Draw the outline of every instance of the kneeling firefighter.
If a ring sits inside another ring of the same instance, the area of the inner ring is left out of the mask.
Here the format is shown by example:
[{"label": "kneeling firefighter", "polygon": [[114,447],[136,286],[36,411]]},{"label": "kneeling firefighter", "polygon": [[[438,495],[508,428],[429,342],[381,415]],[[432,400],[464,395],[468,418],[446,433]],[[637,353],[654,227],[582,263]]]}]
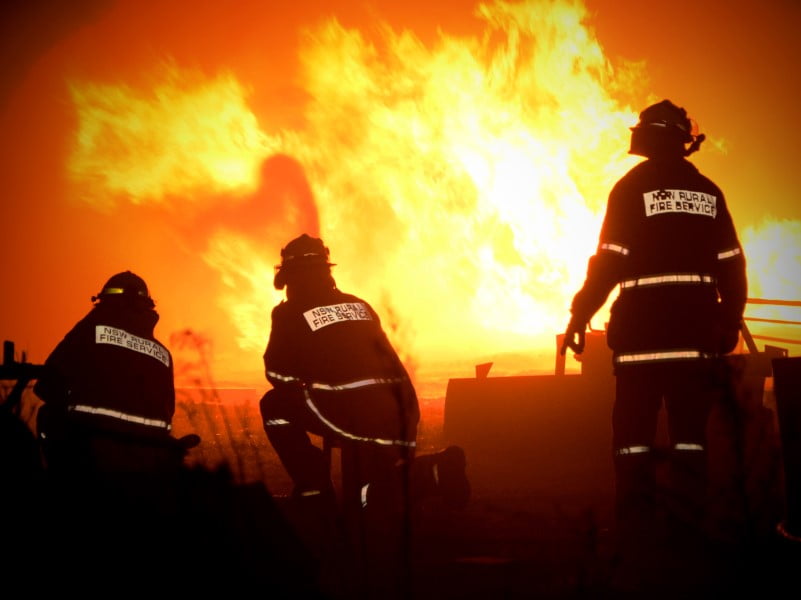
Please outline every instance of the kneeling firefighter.
[{"label": "kneeling firefighter", "polygon": [[469,498],[469,485],[464,473],[465,459],[462,450],[455,446],[437,454],[415,457],[417,428],[420,415],[416,391],[404,366],[382,328],[378,314],[366,300],[339,290],[331,273],[329,250],[320,239],[304,234],[290,241],[281,251],[281,264],[276,267],[274,287],[286,291],[286,299],[272,309],[270,336],[263,356],[266,378],[273,387],[262,397],[260,408],[266,434],[294,484],[293,496],[297,498],[320,496],[335,497],[324,452],[310,440],[309,432],[332,441],[355,456],[356,484],[345,499],[352,510],[370,510],[380,503],[382,511],[396,511],[427,496],[438,495],[451,506],[463,507]]}]

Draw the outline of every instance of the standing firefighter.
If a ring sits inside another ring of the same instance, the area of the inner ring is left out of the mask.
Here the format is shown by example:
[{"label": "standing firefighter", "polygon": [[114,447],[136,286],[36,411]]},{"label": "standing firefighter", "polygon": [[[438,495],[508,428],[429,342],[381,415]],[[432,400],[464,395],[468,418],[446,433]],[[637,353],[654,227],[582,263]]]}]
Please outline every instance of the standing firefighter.
[{"label": "standing firefighter", "polygon": [[630,153],[647,158],[624,175],[611,190],[595,256],[590,257],[585,283],[572,302],[570,319],[561,353],[570,348],[579,355],[584,349],[585,331],[592,316],[600,309],[615,286],[621,287],[612,307],[607,334],[616,380],[616,397],[613,410],[613,449],[616,478],[616,516],[623,544],[630,534],[650,535],[654,508],[654,463],[652,453],[660,408],[664,400],[668,421],[672,493],[683,511],[681,522],[697,533],[704,515],[707,477],[706,428],[710,408],[723,387],[719,357],[736,349],[747,293],[744,254],[722,191],[686,159],[704,140],[682,108],[665,99],[645,109],[632,131]]}]

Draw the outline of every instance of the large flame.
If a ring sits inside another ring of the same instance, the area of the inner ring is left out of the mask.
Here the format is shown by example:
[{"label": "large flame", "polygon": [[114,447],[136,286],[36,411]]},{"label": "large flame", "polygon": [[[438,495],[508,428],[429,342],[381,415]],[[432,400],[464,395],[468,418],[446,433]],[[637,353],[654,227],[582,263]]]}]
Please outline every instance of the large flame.
[{"label": "large flame", "polygon": [[[750,226],[743,228],[742,241],[748,262],[749,296],[756,299],[779,301],[773,304],[750,304],[746,312],[746,324],[753,333],[768,337],[768,344],[784,348],[796,355],[801,347],[801,306],[783,304],[784,301],[801,302],[801,221],[768,218],[757,227]],[[784,340],[796,340],[794,344],[789,344]]]},{"label": "large flame", "polygon": [[[377,42],[332,18],[303,33],[300,85],[306,92],[302,128],[260,129],[270,118],[248,103],[248,86],[230,71],[208,75],[171,63],[155,67],[145,83],[72,81],[71,88],[79,120],[70,166],[77,191],[100,208],[111,209],[121,200],[187,212],[205,223],[206,238],[199,255],[219,276],[227,291],[217,300],[227,310],[240,350],[250,354],[263,351],[270,307],[282,297],[272,287],[273,266],[283,243],[305,231],[322,236],[332,253],[338,286],[372,302],[408,363],[418,368],[418,384],[439,365],[472,364],[519,354],[515,362],[498,368],[516,372],[552,369],[556,334],[565,327],[570,299],[584,279],[587,259],[594,251],[608,189],[637,159],[627,154],[629,129],[646,97],[637,87],[645,84],[639,64],[612,66],[586,22],[586,9],[574,2],[513,3],[499,1],[477,8],[485,27],[481,36],[458,38],[443,33],[428,46],[412,33],[380,24]],[[290,157],[306,179],[279,198],[262,167],[277,156]],[[605,306],[592,324],[601,329],[608,312]],[[247,219],[230,218],[235,207],[246,210]]]},{"label": "large flame", "polygon": [[68,167],[82,198],[108,210],[121,198],[136,204],[153,203],[168,205],[183,202],[182,209],[187,209],[185,200],[210,201],[210,193],[234,190],[253,191],[259,161],[269,149],[269,142],[258,127],[256,117],[248,107],[246,88],[228,72],[209,77],[198,71],[180,68],[171,61],[156,66],[139,89],[125,83],[73,82],[70,86],[71,97],[77,109],[79,126]]}]

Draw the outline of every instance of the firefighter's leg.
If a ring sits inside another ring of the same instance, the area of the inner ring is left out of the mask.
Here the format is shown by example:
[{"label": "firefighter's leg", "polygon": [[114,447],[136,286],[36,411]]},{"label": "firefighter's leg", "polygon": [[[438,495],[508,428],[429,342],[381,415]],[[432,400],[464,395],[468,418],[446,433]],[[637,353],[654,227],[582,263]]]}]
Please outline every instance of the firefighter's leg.
[{"label": "firefighter's leg", "polygon": [[345,442],[342,449],[343,455],[343,500],[347,509],[356,519],[363,520],[365,514],[381,515],[370,519],[379,522],[396,521],[407,512],[413,502],[411,478],[411,471],[414,463],[413,448],[398,446],[384,446],[369,442]]},{"label": "firefighter's leg", "polygon": [[471,487],[466,474],[466,457],[463,449],[458,446],[451,446],[439,452],[418,456],[412,465],[411,474],[411,483],[415,504],[432,497],[439,497],[446,507],[458,509],[464,508],[468,503],[471,493]]},{"label": "firefighter's leg", "polygon": [[409,472],[413,451],[406,447],[380,445],[368,442],[351,442],[342,448],[347,454],[343,475],[349,482],[345,487],[343,499],[347,529],[354,553],[364,575],[365,593],[367,597],[386,598],[407,596],[403,591],[409,582],[409,574],[405,571],[410,559],[412,508],[410,495]]},{"label": "firefighter's leg", "polygon": [[653,447],[661,402],[661,395],[658,383],[651,377],[634,368],[616,374],[616,396],[613,411],[613,456],[615,471],[615,516],[620,536],[624,538],[648,536],[653,528],[657,514],[657,496]]},{"label": "firefighter's leg", "polygon": [[671,515],[676,525],[690,533],[700,533],[707,510],[707,496],[708,466],[706,429],[714,390],[710,385],[715,379],[700,365],[680,365],[671,381],[665,397],[671,446],[670,481]]},{"label": "firefighter's leg", "polygon": [[334,494],[327,463],[322,450],[313,443],[307,432],[308,426],[302,395],[272,389],[263,396],[260,402],[260,411],[265,431],[270,442],[294,484],[293,495],[306,496],[322,494]]}]

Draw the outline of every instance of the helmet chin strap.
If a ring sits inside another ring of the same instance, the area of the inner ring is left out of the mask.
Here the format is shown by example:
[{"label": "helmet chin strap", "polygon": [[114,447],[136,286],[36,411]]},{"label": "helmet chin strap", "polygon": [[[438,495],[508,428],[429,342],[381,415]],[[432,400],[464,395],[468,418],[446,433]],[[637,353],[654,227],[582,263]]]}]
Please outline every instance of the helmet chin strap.
[{"label": "helmet chin strap", "polygon": [[276,270],[274,278],[274,288],[277,290],[283,290],[286,285],[286,273],[280,268]]}]

